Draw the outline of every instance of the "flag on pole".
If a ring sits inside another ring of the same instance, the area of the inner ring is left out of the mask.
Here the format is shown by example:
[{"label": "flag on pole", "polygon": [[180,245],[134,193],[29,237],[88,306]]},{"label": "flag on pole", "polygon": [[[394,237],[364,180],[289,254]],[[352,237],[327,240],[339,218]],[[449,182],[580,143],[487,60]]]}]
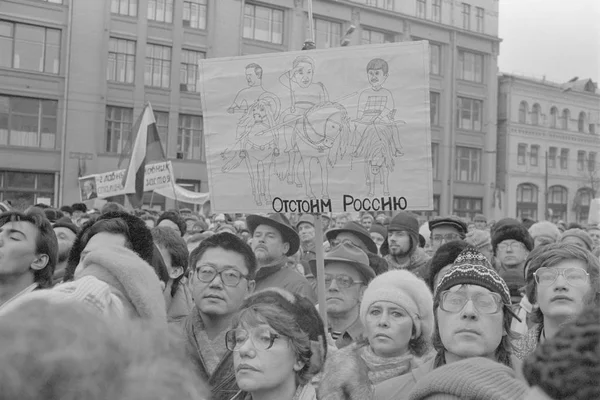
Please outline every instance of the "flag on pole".
[{"label": "flag on pole", "polygon": [[165,161],[166,157],[159,136],[153,111],[149,102],[144,109],[137,130],[136,137],[127,169],[123,181],[123,187],[130,190],[134,189],[135,194],[133,197],[139,205],[142,200],[144,189],[144,178],[146,165],[152,162]]}]

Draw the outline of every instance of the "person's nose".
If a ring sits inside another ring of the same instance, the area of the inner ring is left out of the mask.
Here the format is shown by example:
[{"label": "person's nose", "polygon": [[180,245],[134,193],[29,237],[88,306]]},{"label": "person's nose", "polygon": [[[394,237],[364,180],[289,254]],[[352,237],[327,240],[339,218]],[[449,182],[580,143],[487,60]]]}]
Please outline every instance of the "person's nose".
[{"label": "person's nose", "polygon": [[328,290],[334,292],[339,292],[339,288],[337,284],[336,279],[332,279],[328,287]]},{"label": "person's nose", "polygon": [[238,351],[241,357],[244,358],[254,358],[256,355],[256,351],[253,344],[249,336],[244,343],[239,347]]},{"label": "person's nose", "polygon": [[555,291],[559,291],[568,290],[568,283],[564,275],[564,271],[557,276],[557,277],[553,285],[554,285],[554,289]]},{"label": "person's nose", "polygon": [[214,289],[218,288],[222,289],[224,285],[220,274],[217,274],[211,282],[210,281],[209,287]]},{"label": "person's nose", "polygon": [[385,313],[382,313],[379,319],[378,324],[379,327],[383,327],[385,328],[389,327],[389,318],[388,314],[384,312]]},{"label": "person's nose", "polygon": [[478,313],[474,305],[473,300],[469,299],[461,311],[461,318],[464,319],[468,319],[477,320],[478,318]]}]

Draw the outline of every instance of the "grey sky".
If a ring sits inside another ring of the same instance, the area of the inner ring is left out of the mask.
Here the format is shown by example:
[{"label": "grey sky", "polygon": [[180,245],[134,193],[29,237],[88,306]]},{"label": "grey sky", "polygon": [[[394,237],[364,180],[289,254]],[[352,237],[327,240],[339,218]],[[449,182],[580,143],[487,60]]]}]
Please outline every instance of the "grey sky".
[{"label": "grey sky", "polygon": [[541,78],[545,75],[549,81],[564,82],[576,76],[580,78],[591,78],[597,83],[600,77],[600,0],[499,0],[500,15],[499,35],[503,40],[500,48],[499,67],[501,72],[527,75]]}]

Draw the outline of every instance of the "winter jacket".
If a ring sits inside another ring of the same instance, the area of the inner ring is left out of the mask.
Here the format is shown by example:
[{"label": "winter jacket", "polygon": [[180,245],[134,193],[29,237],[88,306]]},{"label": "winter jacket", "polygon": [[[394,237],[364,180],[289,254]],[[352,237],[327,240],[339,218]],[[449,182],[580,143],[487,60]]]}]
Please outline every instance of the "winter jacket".
[{"label": "winter jacket", "polygon": [[185,284],[182,281],[178,286],[174,296],[173,296],[167,312],[167,320],[170,325],[183,326],[185,320],[191,311],[194,305],[191,293]]},{"label": "winter jacket", "polygon": [[[292,400],[317,400],[316,392],[313,386],[309,384],[303,385],[298,387],[294,396]],[[231,400],[252,400],[251,394],[241,391],[234,396]]]},{"label": "winter jacket", "polygon": [[428,256],[423,249],[418,247],[413,253],[410,257],[410,263],[406,266],[402,266],[396,263],[392,255],[388,254],[384,258],[387,262],[389,266],[389,270],[398,269],[405,269],[424,279],[426,278],[427,265],[431,257]]},{"label": "winter jacket", "polygon": [[317,298],[316,294],[308,280],[296,271],[286,266],[287,258],[285,257],[276,262],[262,267],[258,271],[255,278],[256,284],[255,291],[259,291],[267,288],[278,287],[293,293],[301,295],[309,299],[315,304],[317,303]]}]

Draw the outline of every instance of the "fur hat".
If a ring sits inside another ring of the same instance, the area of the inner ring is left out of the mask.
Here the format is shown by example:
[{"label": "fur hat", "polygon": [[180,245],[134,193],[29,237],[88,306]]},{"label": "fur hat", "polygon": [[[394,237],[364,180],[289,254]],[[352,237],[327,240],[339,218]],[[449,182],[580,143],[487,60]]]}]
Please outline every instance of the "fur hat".
[{"label": "fur hat", "polygon": [[491,235],[493,236],[495,231],[505,226],[510,225],[521,225],[521,222],[513,218],[503,218],[494,224],[491,229]]},{"label": "fur hat", "polygon": [[76,235],[80,232],[80,228],[74,224],[72,222],[69,218],[65,217],[59,219],[53,224],[53,228],[66,228],[70,230]]},{"label": "fur hat", "polygon": [[536,237],[544,236],[549,238],[556,242],[560,239],[561,233],[556,225],[548,221],[541,221],[534,224],[529,228],[529,232],[534,241]]},{"label": "fur hat", "polygon": [[498,244],[505,240],[515,240],[522,243],[530,253],[534,246],[534,242],[531,236],[528,231],[524,226],[520,224],[512,224],[504,225],[499,228],[495,229],[492,235],[492,246],[495,253],[498,245]]},{"label": "fur hat", "polygon": [[481,230],[475,229],[466,234],[465,241],[466,242],[477,249],[485,248],[484,247],[491,244],[491,237],[489,232]]},{"label": "fur hat", "polygon": [[563,232],[560,238],[560,242],[562,242],[568,237],[574,237],[578,238],[584,242],[587,246],[587,250],[592,251],[594,248],[594,244],[592,239],[589,234],[585,231],[581,229],[576,228],[572,228]]},{"label": "fur hat", "polygon": [[472,400],[492,399],[497,400],[511,400],[523,398],[527,390],[527,385],[516,377],[516,373],[513,369],[491,359],[480,357],[474,357],[448,364],[434,370],[418,381],[410,394],[409,400],[457,400],[461,399]]},{"label": "fur hat", "polygon": [[152,263],[154,248],[151,232],[143,220],[129,213],[120,211],[116,211],[103,214],[95,222],[106,220],[120,218],[127,224],[130,235],[128,239],[131,242],[133,251],[139,255],[143,260],[150,264]]},{"label": "fur hat", "polygon": [[411,272],[404,270],[394,270],[381,274],[371,281],[364,293],[360,306],[359,316],[360,315],[361,322],[365,325],[367,312],[371,305],[378,301],[387,301],[396,304],[404,309],[409,313],[414,325],[417,338],[422,336],[429,341],[432,335],[434,322],[433,313],[433,300],[431,292],[423,280],[419,278]]}]

